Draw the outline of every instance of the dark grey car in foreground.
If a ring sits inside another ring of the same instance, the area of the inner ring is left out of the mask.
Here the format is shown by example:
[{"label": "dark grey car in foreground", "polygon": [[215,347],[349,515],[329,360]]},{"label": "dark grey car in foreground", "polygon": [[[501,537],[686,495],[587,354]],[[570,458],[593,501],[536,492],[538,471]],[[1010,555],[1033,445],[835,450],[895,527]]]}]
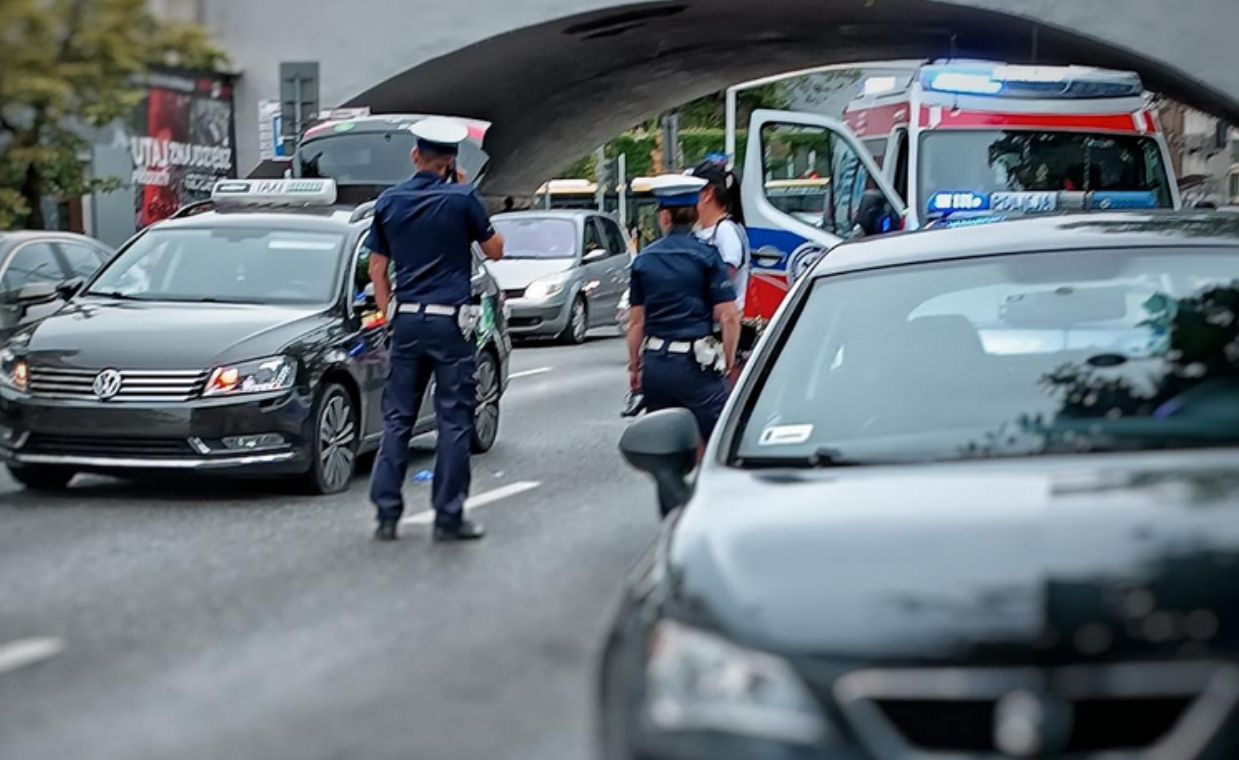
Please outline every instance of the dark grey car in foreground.
[{"label": "dark grey car in foreground", "polygon": [[692,416],[677,409],[648,416],[627,429],[621,447],[628,461],[660,478],[669,502],[662,536],[631,577],[604,651],[599,699],[601,737],[606,758],[1051,758],[1222,760],[1239,754],[1239,216],[1129,215],[1042,219],[900,236],[840,246],[799,283],[757,350],[691,484],[697,438]]}]

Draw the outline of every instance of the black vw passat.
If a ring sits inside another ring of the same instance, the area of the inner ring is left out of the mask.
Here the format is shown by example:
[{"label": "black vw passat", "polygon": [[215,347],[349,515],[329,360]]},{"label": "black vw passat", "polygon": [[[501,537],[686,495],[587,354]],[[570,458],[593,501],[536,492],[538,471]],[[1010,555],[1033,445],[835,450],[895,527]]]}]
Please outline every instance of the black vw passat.
[{"label": "black vw passat", "polygon": [[628,428],[620,446],[631,463],[660,477],[671,500],[662,536],[631,577],[605,649],[600,692],[602,740],[607,758],[993,759],[1003,757],[1214,760],[1239,756],[1239,216],[1108,216],[1029,220],[872,240],[837,248],[795,287],[741,381],[692,484],[684,482],[696,459],[697,434],[691,415],[676,409],[646,417]]},{"label": "black vw passat", "polygon": [[[176,470],[299,476],[313,492],[334,493],[348,487],[357,455],[376,446],[382,433],[381,394],[387,371],[387,329],[370,296],[367,253],[363,243],[371,218],[365,209],[334,207],[335,191],[331,180],[268,180],[220,182],[211,202],[192,207],[138,235],[56,315],[17,333],[0,355],[0,456],[16,479],[31,488],[63,488],[78,471],[123,474]],[[474,451],[489,450],[497,434],[500,397],[506,384],[509,346],[501,292],[479,261],[473,283],[484,314],[477,330],[479,395]],[[433,430],[433,410],[428,393],[416,431]]]}]

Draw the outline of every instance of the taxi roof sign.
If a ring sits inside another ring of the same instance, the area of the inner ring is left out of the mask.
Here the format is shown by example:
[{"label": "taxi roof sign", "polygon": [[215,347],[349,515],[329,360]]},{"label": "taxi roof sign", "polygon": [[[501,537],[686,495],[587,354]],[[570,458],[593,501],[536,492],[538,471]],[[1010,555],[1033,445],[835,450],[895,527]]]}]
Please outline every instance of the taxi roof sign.
[{"label": "taxi roof sign", "polygon": [[331,179],[261,179],[257,180],[219,180],[212,189],[211,200],[218,205],[248,206],[331,206],[337,201],[337,190],[335,181]]}]

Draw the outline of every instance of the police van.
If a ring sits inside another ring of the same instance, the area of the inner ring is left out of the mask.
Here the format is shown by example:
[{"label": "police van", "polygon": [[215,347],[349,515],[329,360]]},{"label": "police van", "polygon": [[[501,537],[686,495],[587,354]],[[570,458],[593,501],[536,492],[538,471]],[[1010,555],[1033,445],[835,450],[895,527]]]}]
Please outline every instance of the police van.
[{"label": "police van", "polygon": [[[759,327],[772,316],[791,284],[828,249],[853,236],[924,227],[981,215],[991,220],[1013,215],[1097,210],[1179,208],[1180,199],[1166,142],[1155,115],[1148,109],[1141,80],[1132,73],[1081,67],[1022,66],[988,62],[956,61],[893,69],[865,79],[859,95],[846,106],[843,121],[812,113],[760,110],[752,115],[744,153],[735,157],[737,93],[753,86],[812,73],[806,71],[739,85],[728,91],[728,149],[743,167],[742,191],[754,262],[746,306],[746,321]],[[773,182],[819,177],[826,190],[821,208],[787,210],[782,188]]]}]

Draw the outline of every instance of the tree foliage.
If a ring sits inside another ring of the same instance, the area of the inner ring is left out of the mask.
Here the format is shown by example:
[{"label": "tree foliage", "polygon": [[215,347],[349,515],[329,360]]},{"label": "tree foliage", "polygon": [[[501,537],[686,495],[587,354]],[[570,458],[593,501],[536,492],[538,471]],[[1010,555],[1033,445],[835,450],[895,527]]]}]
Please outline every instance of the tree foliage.
[{"label": "tree foliage", "polygon": [[149,11],[146,0],[0,0],[0,229],[20,227],[42,228],[44,221],[39,202],[42,197],[70,197],[116,187],[116,179],[89,178],[80,156],[89,146],[76,129],[103,126],[128,115],[142,96],[137,79],[153,68],[163,66],[209,70],[221,68],[226,61],[199,26],[161,21]]}]

